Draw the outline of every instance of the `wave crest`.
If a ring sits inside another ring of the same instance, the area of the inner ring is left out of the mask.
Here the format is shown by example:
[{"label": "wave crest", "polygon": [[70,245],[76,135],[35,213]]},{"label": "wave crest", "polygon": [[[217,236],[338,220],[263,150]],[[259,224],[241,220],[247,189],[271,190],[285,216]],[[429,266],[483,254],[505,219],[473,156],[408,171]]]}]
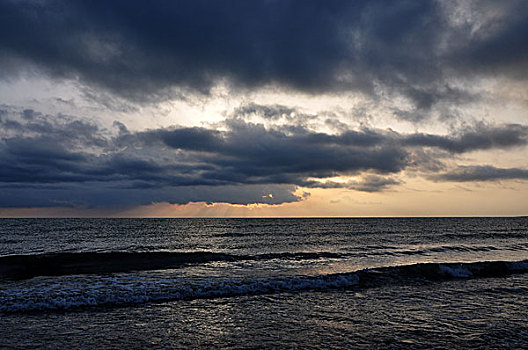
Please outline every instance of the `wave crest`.
[{"label": "wave crest", "polygon": [[463,263],[428,263],[367,269],[346,273],[311,276],[299,276],[268,278],[227,279],[217,278],[210,278],[198,280],[175,278],[152,280],[137,276],[111,276],[67,280],[60,284],[55,281],[38,285],[32,288],[14,286],[0,291],[0,312],[5,313],[63,310],[80,307],[101,306],[109,307],[152,302],[243,296],[289,292],[321,291],[352,288],[367,288],[386,285],[415,283],[419,281],[438,281],[459,278],[502,277],[510,274],[528,272],[528,260],[513,262],[506,261]]}]

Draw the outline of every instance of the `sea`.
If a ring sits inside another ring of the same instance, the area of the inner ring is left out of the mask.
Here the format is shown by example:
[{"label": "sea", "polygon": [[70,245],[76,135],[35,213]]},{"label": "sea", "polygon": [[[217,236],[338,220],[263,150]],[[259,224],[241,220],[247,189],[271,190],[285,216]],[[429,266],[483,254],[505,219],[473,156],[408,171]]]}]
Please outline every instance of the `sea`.
[{"label": "sea", "polygon": [[0,219],[0,349],[107,349],[432,349],[463,349],[528,348],[528,217],[505,218],[325,218],[293,219]]}]

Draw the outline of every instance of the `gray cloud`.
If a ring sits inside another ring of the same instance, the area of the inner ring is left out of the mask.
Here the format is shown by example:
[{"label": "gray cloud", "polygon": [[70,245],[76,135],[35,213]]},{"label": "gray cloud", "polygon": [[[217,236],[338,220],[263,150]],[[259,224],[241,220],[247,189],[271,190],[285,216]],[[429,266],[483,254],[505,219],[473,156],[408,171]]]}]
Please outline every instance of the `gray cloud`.
[{"label": "gray cloud", "polygon": [[[190,201],[223,202],[240,204],[257,203],[279,204],[303,199],[294,194],[297,186],[312,188],[347,188],[360,191],[379,192],[401,183],[395,175],[407,169],[419,170],[427,176],[432,172],[444,171],[442,160],[454,153],[527,146],[528,128],[517,124],[497,125],[478,125],[445,136],[425,134],[405,134],[375,129],[345,130],[338,134],[319,133],[300,126],[291,129],[248,122],[240,118],[227,118],[223,131],[201,127],[178,127],[154,129],[137,132],[129,131],[124,124],[116,122],[114,131],[102,129],[95,124],[71,116],[57,115],[51,116],[28,110],[20,112],[6,110],[0,122],[0,185],[3,195],[1,206],[58,205],[134,205],[162,201],[185,203]],[[474,171],[493,171],[484,167],[437,175],[432,179],[439,181],[481,180]],[[524,170],[498,170],[489,179],[520,178]],[[359,176],[359,181],[344,183],[328,182],[327,178],[346,175]],[[273,106],[253,106],[253,110],[273,110]]]},{"label": "gray cloud", "polygon": [[461,153],[478,150],[499,149],[505,149],[518,146],[525,146],[528,142],[528,127],[520,124],[508,124],[497,126],[486,125],[481,123],[473,127],[466,128],[458,131],[455,135],[449,137],[419,133],[407,136],[403,142],[407,145],[425,146],[436,147],[454,153]]},{"label": "gray cloud", "polygon": [[[524,2],[502,2],[474,1],[474,7],[483,13],[501,8],[506,19],[476,27],[469,18],[466,26],[454,25],[451,19],[458,15],[448,4],[435,1],[251,1],[230,1],[228,5],[209,1],[160,1],[153,3],[138,1],[0,1],[0,70],[4,76],[15,76],[32,64],[52,77],[74,79],[92,88],[87,88],[88,94],[100,88],[122,97],[138,101],[169,98],[172,87],[206,93],[220,80],[229,82],[232,88],[252,89],[271,84],[312,93],[343,91],[360,91],[375,98],[378,89],[405,96],[415,105],[413,110],[399,113],[402,117],[417,121],[439,102],[464,103],[474,98],[468,89],[451,87],[449,82],[454,78],[490,74],[527,78],[528,5]],[[102,101],[108,105],[115,105],[107,95]]]},{"label": "gray cloud", "polygon": [[487,181],[510,180],[515,179],[524,180],[528,180],[528,169],[512,168],[498,168],[491,166],[461,166],[451,171],[432,176],[430,178],[435,181],[467,182],[482,181]]},{"label": "gray cloud", "polygon": [[379,192],[384,190],[392,186],[396,185],[401,184],[401,181],[390,177],[385,177],[374,175],[366,175],[362,180],[357,182],[358,183],[349,184],[348,188],[359,191],[368,192]]},{"label": "gray cloud", "polygon": [[374,192],[381,192],[395,185],[401,184],[402,182],[392,177],[388,177],[371,174],[366,173],[359,180],[353,181],[342,182],[330,181],[307,181],[302,185],[307,187],[316,188],[323,188],[327,189],[336,188],[345,188],[357,191],[373,193]]},{"label": "gray cloud", "polygon": [[3,194],[0,198],[0,207],[55,207],[59,206],[76,207],[110,207],[119,208],[150,204],[154,202],[186,203],[193,202],[205,202],[209,203],[218,202],[236,204],[261,203],[272,204],[278,204],[303,200],[294,194],[295,186],[289,185],[278,185],[212,186],[165,186],[157,188],[127,187],[118,187],[119,183],[105,184],[101,182],[84,182],[82,183],[63,183],[45,186],[39,185],[8,186],[0,185],[0,190]]}]

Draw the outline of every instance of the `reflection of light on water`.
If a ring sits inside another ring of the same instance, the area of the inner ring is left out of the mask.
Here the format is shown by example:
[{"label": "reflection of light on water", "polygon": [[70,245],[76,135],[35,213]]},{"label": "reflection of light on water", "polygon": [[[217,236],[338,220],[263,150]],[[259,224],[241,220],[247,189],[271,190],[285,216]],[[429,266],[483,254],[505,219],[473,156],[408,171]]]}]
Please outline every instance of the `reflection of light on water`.
[{"label": "reflection of light on water", "polygon": [[323,275],[341,273],[347,273],[374,267],[370,264],[369,266],[352,261],[337,261],[335,262],[326,262],[321,264],[317,264],[310,266],[306,266],[302,267],[297,270],[298,273],[304,275]]},{"label": "reflection of light on water", "polygon": [[296,269],[296,273],[307,275],[321,275],[328,274],[347,273],[365,269],[396,266],[410,265],[424,263],[455,263],[464,262],[495,261],[507,260],[508,261],[518,261],[526,259],[526,248],[519,245],[513,245],[508,249],[486,249],[488,246],[464,246],[453,244],[417,244],[391,248],[380,251],[374,252],[365,251],[356,253],[349,253],[346,258],[305,261]]}]

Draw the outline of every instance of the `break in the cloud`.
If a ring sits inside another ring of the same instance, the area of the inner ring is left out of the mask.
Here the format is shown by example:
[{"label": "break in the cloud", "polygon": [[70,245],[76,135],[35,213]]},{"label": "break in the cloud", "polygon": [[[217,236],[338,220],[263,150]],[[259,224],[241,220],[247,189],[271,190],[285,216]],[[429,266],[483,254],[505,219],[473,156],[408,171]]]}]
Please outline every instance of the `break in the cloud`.
[{"label": "break in the cloud", "polygon": [[526,181],[528,65],[528,3],[524,1],[398,1],[376,0],[342,1],[155,1],[129,1],[0,0],[0,93],[0,201],[0,207],[78,206],[83,207],[132,207],[156,202],[183,203],[195,202],[239,204],[264,203],[274,205],[310,200],[308,191],[354,191],[368,194],[403,191],[416,178],[446,189],[451,182]]}]

